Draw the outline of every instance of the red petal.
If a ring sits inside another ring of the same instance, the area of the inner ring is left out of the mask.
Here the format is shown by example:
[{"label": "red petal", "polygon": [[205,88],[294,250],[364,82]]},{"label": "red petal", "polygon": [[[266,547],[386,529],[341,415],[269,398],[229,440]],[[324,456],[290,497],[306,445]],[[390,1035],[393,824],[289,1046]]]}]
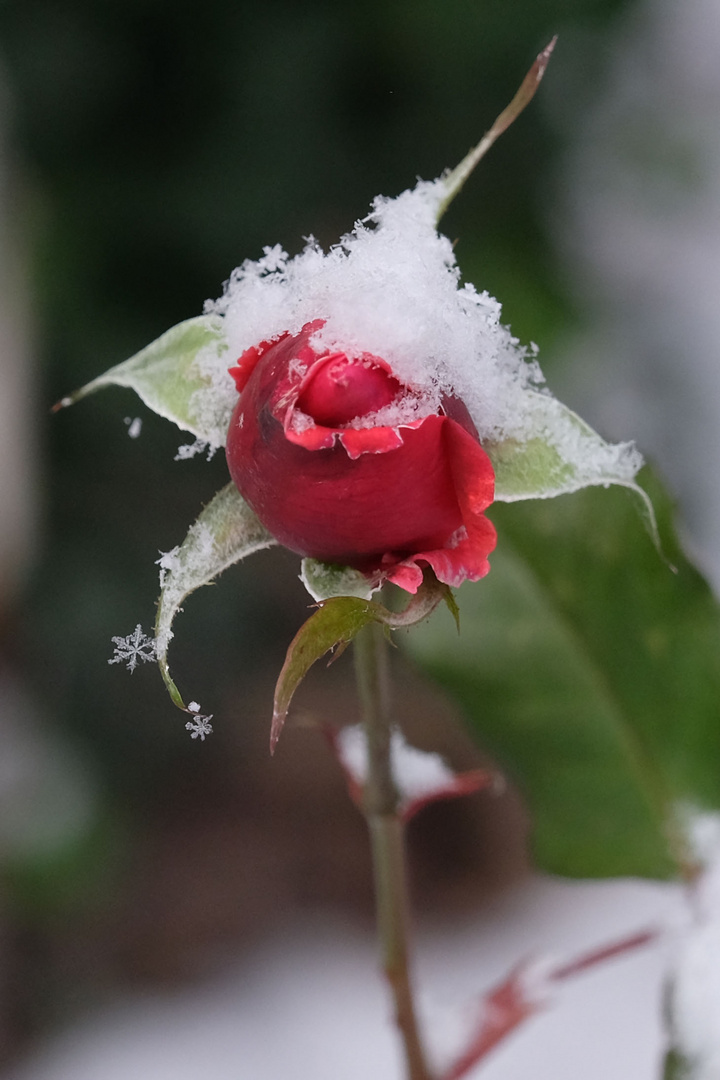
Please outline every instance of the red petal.
[{"label": "red petal", "polygon": [[345,353],[336,352],[321,359],[314,365],[304,380],[297,400],[297,407],[321,425],[337,429],[357,418],[375,413],[392,402],[401,390],[400,384],[392,375],[388,366],[377,358],[365,357],[350,360]]},{"label": "red petal", "polygon": [[[452,585],[482,577],[490,569],[486,557],[495,545],[495,530],[482,513],[492,500],[494,478],[491,463],[477,441],[477,434],[464,404],[455,398],[444,399],[441,412],[399,427],[334,428],[316,424],[296,406],[305,380],[311,379],[315,361],[323,368],[325,358],[317,358],[308,341],[321,322],[307,324],[299,335],[284,337],[258,355],[248,349],[246,368],[253,366],[228,431],[227,459],[234,482],[268,529],[289,549],[318,559],[354,566],[367,573],[383,573],[409,592],[415,592],[422,580],[422,564],[431,564],[440,580]],[[385,377],[386,362],[374,357],[370,366],[359,371],[382,370],[385,387],[394,379]]]},{"label": "red petal", "polygon": [[456,420],[446,419],[443,433],[453,482],[463,521],[463,528],[443,548],[421,552],[399,563],[388,575],[388,579],[407,591],[415,593],[422,581],[422,572],[417,562],[429,563],[440,581],[456,588],[466,580],[475,581],[486,575],[490,568],[487,557],[496,545],[496,529],[484,515],[484,510],[492,503],[494,495],[494,472],[488,456],[476,440]]},{"label": "red petal", "polygon": [[338,439],[344,447],[350,459],[355,460],[362,455],[368,453],[383,453],[397,449],[403,445],[403,438],[398,430],[390,427],[376,427],[378,428],[348,429],[341,432]]},{"label": "red petal", "polygon": [[239,394],[242,392],[258,362],[268,350],[286,338],[288,334],[284,334],[274,342],[262,341],[259,345],[248,348],[239,358],[235,366],[228,369],[235,382]]}]

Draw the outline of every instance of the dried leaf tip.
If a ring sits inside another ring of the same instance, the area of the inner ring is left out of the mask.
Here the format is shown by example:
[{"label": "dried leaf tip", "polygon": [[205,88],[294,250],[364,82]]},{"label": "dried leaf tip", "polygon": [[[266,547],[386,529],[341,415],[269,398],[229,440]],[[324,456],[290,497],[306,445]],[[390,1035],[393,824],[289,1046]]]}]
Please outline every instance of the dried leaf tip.
[{"label": "dried leaf tip", "polygon": [[470,151],[459,165],[439,182],[442,197],[437,210],[438,221],[453,199],[457,195],[476,166],[498,138],[514,121],[531,101],[544,74],[557,41],[556,34],[548,44],[537,56],[512,100],[498,116],[475,148]]}]

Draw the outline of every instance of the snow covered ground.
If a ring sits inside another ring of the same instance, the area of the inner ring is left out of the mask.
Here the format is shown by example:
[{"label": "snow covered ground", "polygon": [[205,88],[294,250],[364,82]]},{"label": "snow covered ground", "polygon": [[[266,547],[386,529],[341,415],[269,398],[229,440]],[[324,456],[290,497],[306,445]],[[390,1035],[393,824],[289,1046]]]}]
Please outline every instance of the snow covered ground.
[{"label": "snow covered ground", "polygon": [[[355,927],[319,917],[294,924],[236,964],[230,961],[224,975],[183,993],[132,996],[69,1028],[3,1077],[8,1080],[198,1080],[209,1075],[215,1080],[369,1080],[395,1080],[402,1075],[384,988],[377,974],[374,939]],[[519,959],[552,954],[558,961],[654,923],[678,923],[683,905],[679,887],[635,881],[575,883],[539,877],[496,901],[482,919],[421,935],[419,973],[423,1004],[443,1059],[472,1014],[478,992],[502,978]],[[543,1080],[657,1080],[663,1048],[659,1009],[670,944],[645,947],[565,983],[547,1007],[493,1053],[477,1074],[488,1080]]]}]

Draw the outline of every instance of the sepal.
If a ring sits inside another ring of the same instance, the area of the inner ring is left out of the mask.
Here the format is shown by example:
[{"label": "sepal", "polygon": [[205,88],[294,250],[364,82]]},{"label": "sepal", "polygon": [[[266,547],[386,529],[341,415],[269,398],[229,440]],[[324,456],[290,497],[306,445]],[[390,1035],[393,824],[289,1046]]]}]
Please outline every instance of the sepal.
[{"label": "sepal", "polygon": [[170,552],[163,554],[159,560],[161,591],[158,603],[155,629],[157,662],[173,702],[183,709],[187,708],[170,674],[167,658],[168,645],[173,635],[171,627],[175,616],[186,597],[197,588],[209,583],[224,570],[254,552],[273,545],[275,541],[242,498],[233,484],[229,484],[218,492],[190,528],[184,542]]},{"label": "sepal", "polygon": [[114,385],[132,388],[150,409],[215,448],[224,445],[229,421],[237,396],[233,380],[225,370],[226,364],[217,362],[227,348],[222,318],[216,315],[203,315],[185,321],[173,327],[132,357],[117,365],[57,403],[53,411],[68,406],[107,386]]}]

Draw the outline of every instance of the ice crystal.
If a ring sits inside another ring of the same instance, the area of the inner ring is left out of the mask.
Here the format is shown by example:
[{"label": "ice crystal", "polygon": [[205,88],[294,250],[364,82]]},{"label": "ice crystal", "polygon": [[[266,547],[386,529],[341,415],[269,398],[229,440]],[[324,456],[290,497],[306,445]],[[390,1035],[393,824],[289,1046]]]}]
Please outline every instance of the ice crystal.
[{"label": "ice crystal", "polygon": [[132,419],[126,416],[124,421],[128,428],[128,434],[130,438],[135,439],[140,436],[142,428],[142,419],[138,417]]},{"label": "ice crystal", "polygon": [[132,673],[140,662],[153,662],[157,660],[155,640],[144,633],[140,624],[138,624],[132,634],[125,637],[113,636],[112,641],[115,647],[113,657],[107,662],[110,664],[125,663],[128,671]]},{"label": "ice crystal", "polygon": [[200,738],[203,742],[206,736],[212,734],[213,730],[212,726],[209,722],[214,718],[212,714],[205,716],[200,713],[200,705],[196,702],[190,702],[186,710],[192,714],[192,719],[187,722],[185,726],[190,733],[192,739]]},{"label": "ice crystal", "polygon": [[194,442],[180,445],[174,458],[175,461],[189,460],[197,455],[202,454],[207,450],[207,460],[211,461],[218,447],[211,444],[207,441],[197,437]]}]

